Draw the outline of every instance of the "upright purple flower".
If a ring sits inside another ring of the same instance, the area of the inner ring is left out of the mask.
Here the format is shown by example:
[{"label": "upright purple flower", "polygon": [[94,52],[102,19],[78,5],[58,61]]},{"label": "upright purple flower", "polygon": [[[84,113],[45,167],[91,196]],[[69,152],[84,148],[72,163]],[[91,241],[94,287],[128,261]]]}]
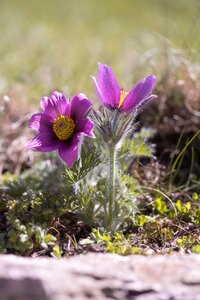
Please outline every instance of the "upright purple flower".
[{"label": "upright purple flower", "polygon": [[153,99],[157,97],[156,95],[151,95],[152,90],[154,86],[156,79],[155,75],[151,75],[145,78],[136,84],[129,93],[126,92],[119,87],[117,80],[112,70],[109,66],[99,63],[98,66],[98,71],[97,78],[93,77],[94,85],[98,96],[101,100],[102,104],[112,109],[117,109],[122,112],[126,112],[129,113],[136,109],[137,107],[141,107],[143,105],[149,100]]},{"label": "upright purple flower", "polygon": [[49,152],[57,150],[60,157],[66,164],[67,166],[71,168],[76,160],[78,155],[78,146],[81,136],[85,136],[94,137],[93,130],[93,124],[86,116],[86,114],[91,105],[91,103],[83,93],[77,94],[72,97],[69,103],[62,93],[54,91],[50,97],[43,97],[41,100],[41,107],[43,111],[42,113],[34,114],[29,121],[29,127],[37,131],[39,133],[30,141],[25,146],[26,150],[33,148],[42,152]]}]

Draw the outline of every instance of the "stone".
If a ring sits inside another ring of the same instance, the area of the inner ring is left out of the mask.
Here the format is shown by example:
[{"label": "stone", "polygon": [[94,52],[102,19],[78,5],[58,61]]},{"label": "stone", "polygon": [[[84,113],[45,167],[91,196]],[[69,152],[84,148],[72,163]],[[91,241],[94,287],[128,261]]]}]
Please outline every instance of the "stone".
[{"label": "stone", "polygon": [[111,254],[91,254],[93,253],[57,260],[50,258],[29,258],[17,257],[13,255],[0,255],[0,300],[66,300],[70,299],[85,300],[91,299],[100,300],[108,299],[131,300],[200,300],[200,255],[196,254],[186,255],[165,255],[145,256],[137,255],[124,257]]}]

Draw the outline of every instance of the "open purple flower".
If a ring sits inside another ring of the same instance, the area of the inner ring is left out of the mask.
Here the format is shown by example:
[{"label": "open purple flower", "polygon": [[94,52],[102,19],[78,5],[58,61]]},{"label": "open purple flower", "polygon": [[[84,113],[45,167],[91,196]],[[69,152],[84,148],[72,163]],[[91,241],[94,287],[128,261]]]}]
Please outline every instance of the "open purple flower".
[{"label": "open purple flower", "polygon": [[109,66],[99,63],[98,66],[98,70],[97,79],[93,76],[94,85],[99,98],[100,98],[102,104],[112,109],[117,109],[122,112],[130,113],[137,108],[142,106],[148,101],[157,97],[156,95],[150,95],[154,86],[156,79],[154,75],[149,76],[145,78],[136,84],[129,93],[126,92],[119,87],[117,80],[112,70]]},{"label": "open purple flower", "polygon": [[43,111],[42,113],[34,114],[29,121],[29,127],[37,131],[39,133],[30,141],[25,146],[26,150],[33,148],[42,152],[49,152],[57,150],[60,157],[66,164],[67,166],[71,168],[76,160],[78,155],[78,146],[81,136],[85,136],[94,137],[93,130],[93,123],[86,117],[85,117],[88,110],[92,104],[83,93],[74,95],[69,103],[63,94],[55,91],[48,97],[43,97],[41,100],[41,107]]}]

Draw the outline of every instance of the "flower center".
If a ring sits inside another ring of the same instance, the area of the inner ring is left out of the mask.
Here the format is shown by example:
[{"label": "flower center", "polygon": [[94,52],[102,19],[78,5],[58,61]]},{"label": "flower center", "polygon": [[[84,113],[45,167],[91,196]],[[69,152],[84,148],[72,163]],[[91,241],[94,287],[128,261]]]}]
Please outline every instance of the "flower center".
[{"label": "flower center", "polygon": [[126,92],[122,89],[120,95],[120,100],[118,104],[118,108],[120,108],[122,104],[128,93]]},{"label": "flower center", "polygon": [[75,121],[67,116],[65,116],[62,115],[55,119],[54,118],[53,129],[53,130],[57,137],[61,140],[66,140],[71,137],[72,133],[73,134],[75,127]]}]

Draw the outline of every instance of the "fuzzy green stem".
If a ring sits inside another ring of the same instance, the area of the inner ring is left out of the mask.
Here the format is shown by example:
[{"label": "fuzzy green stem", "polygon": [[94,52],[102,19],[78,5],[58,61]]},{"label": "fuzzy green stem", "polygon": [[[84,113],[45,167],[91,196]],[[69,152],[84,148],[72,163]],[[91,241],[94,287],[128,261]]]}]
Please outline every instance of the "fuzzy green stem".
[{"label": "fuzzy green stem", "polygon": [[112,227],[113,217],[113,208],[115,192],[115,178],[116,172],[115,168],[116,164],[115,160],[116,158],[116,146],[114,145],[110,145],[109,148],[109,171],[108,190],[108,214],[107,229],[110,231]]}]

